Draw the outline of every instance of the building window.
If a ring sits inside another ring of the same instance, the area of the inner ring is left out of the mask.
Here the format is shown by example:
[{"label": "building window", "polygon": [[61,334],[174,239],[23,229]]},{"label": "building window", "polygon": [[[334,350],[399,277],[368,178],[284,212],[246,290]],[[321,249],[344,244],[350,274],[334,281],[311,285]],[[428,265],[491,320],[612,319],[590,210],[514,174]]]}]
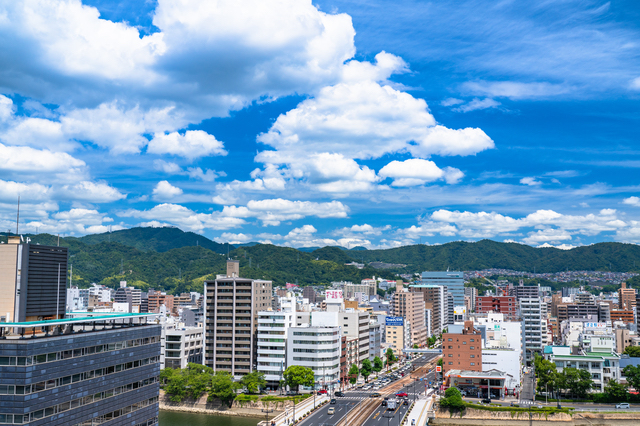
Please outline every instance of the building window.
[{"label": "building window", "polygon": [[471,345],[470,350],[474,350],[474,346],[472,346]]},{"label": "building window", "polygon": [[452,365],[453,365],[453,362],[450,362],[447,364]]},{"label": "building window", "polygon": [[466,345],[468,343],[465,341],[463,341],[463,345]]},{"label": "building window", "polygon": [[475,355],[471,354],[473,355],[470,355],[470,358],[475,358]]},{"label": "building window", "polygon": [[452,354],[448,354],[448,357],[452,357],[453,355]]},{"label": "building window", "polygon": [[473,362],[470,363],[471,366],[475,366],[475,363]]},{"label": "building window", "polygon": [[470,338],[470,342],[474,342],[474,341],[473,337],[471,340]]},{"label": "building window", "polygon": [[452,340],[452,338],[448,338],[448,341],[451,342]]}]

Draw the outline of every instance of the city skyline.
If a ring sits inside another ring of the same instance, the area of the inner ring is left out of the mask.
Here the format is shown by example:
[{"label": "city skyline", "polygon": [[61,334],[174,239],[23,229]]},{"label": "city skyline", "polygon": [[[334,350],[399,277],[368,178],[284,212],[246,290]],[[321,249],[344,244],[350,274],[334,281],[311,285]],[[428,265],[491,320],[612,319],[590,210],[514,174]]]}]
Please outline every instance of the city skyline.
[{"label": "city skyline", "polygon": [[419,243],[436,244],[457,240],[474,241],[483,238],[565,248],[604,241],[640,242],[640,192],[636,179],[640,156],[636,146],[640,92],[638,6],[630,1],[573,1],[530,5],[465,1],[457,5],[404,0],[395,4],[330,0],[314,2],[290,0],[277,3],[188,0],[179,6],[167,1],[31,0],[0,5],[0,15],[8,17],[0,26],[0,147],[0,226],[15,231],[17,198],[21,198],[20,231],[80,236],[137,226],[174,226],[232,244],[256,241],[297,247],[335,245],[383,248]]}]

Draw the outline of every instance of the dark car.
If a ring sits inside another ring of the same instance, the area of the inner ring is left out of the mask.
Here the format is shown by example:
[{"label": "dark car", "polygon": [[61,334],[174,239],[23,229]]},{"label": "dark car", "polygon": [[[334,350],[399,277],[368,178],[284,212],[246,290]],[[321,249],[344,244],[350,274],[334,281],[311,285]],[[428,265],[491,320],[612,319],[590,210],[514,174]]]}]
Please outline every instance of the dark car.
[{"label": "dark car", "polygon": [[403,405],[409,405],[409,399],[407,398],[406,397],[403,401]]},{"label": "dark car", "polygon": [[382,401],[381,406],[387,406],[387,398],[386,398]]},{"label": "dark car", "polygon": [[336,404],[337,402],[338,401],[334,398],[330,400],[330,404]]},{"label": "dark car", "polygon": [[337,391],[333,394],[337,397],[344,397],[345,395],[344,393],[340,391]]},{"label": "dark car", "polygon": [[483,403],[489,404],[491,403],[491,399],[489,398],[485,398],[480,401]]}]

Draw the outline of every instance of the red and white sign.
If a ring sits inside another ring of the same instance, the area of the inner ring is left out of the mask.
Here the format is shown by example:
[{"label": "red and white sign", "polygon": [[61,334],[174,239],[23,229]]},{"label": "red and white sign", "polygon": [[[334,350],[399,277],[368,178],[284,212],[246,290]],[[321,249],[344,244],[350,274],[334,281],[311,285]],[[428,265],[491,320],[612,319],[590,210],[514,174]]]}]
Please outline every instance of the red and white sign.
[{"label": "red and white sign", "polygon": [[440,372],[442,371],[442,367],[440,366],[436,366],[436,372]]},{"label": "red and white sign", "polygon": [[343,300],[343,291],[341,290],[326,290],[325,296],[325,301],[329,303],[335,303],[342,302]]}]

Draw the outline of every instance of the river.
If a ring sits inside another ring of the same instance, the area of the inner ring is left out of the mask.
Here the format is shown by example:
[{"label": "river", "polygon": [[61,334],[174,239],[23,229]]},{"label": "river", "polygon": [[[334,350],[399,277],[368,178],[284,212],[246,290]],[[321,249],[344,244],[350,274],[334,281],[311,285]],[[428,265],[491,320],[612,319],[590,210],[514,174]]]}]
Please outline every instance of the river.
[{"label": "river", "polygon": [[263,418],[232,416],[225,416],[189,413],[165,411],[161,410],[159,414],[159,426],[245,426],[256,426],[259,421],[263,420]]}]

